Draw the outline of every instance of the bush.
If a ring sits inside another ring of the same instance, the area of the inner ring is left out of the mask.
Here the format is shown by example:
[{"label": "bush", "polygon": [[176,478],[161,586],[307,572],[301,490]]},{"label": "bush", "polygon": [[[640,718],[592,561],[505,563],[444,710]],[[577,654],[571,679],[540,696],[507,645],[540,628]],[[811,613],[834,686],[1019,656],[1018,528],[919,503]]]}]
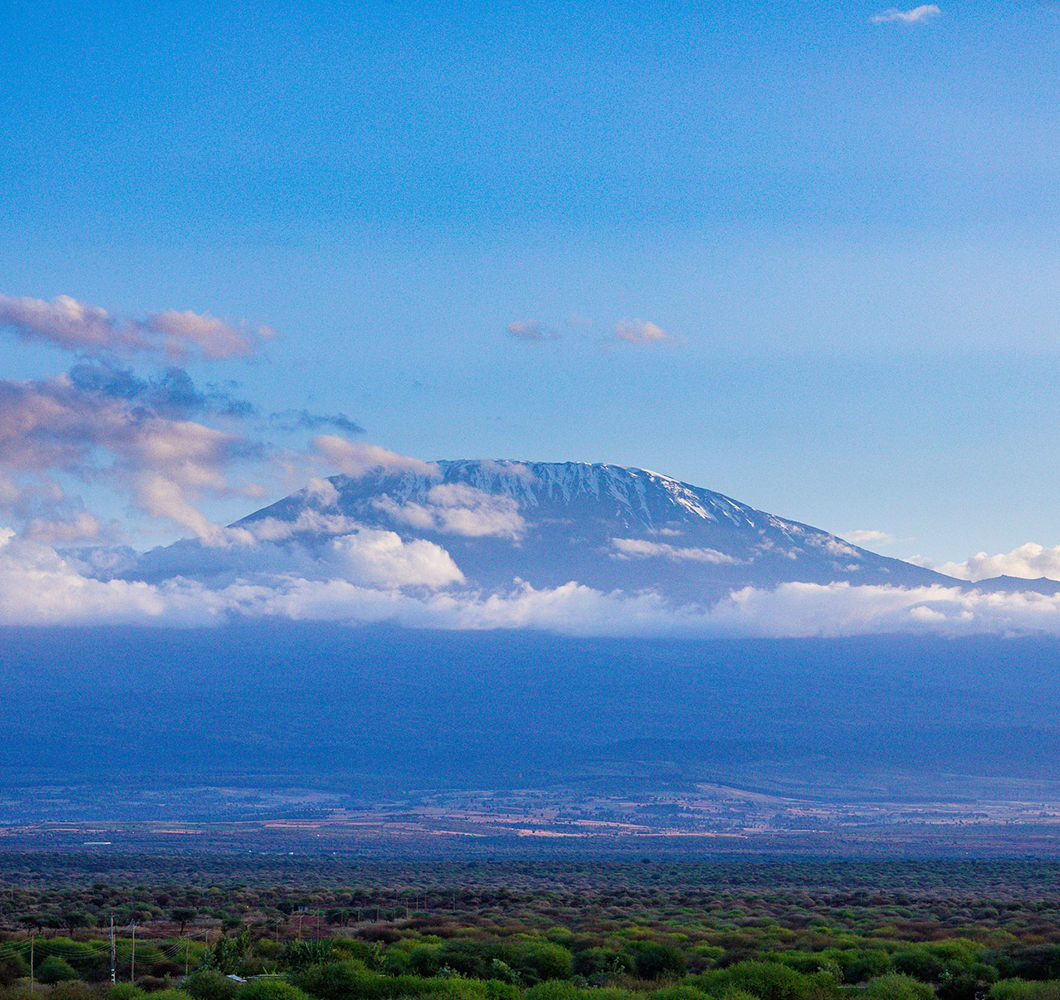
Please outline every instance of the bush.
[{"label": "bush", "polygon": [[524,995],[527,1000],[581,1000],[581,992],[573,983],[557,980],[553,980],[531,987]]},{"label": "bush", "polygon": [[1016,978],[999,981],[992,986],[988,995],[993,1000],[1060,1000],[1060,982],[1030,982]]},{"label": "bush", "polygon": [[35,961],[38,969],[43,965],[44,960],[53,956],[61,960],[75,970],[78,978],[97,981],[109,978],[110,966],[109,946],[105,951],[100,943],[90,944],[62,937],[37,940],[36,946]]},{"label": "bush", "polygon": [[188,993],[175,988],[167,988],[151,994],[151,1000],[188,1000]]},{"label": "bush", "polygon": [[931,1000],[936,996],[935,989],[909,976],[901,974],[889,974],[874,978],[867,984],[862,995],[873,1000]]},{"label": "bush", "polygon": [[13,984],[19,979],[29,975],[29,964],[18,951],[4,956],[0,963],[0,985],[9,986]]},{"label": "bush", "polygon": [[[147,975],[138,978],[136,984],[143,990],[148,993],[156,993],[166,989],[170,984],[168,979],[152,975]],[[187,993],[181,993],[186,999]]]},{"label": "bush", "polygon": [[657,979],[667,976],[679,976],[684,973],[686,966],[686,959],[682,951],[671,945],[652,942],[640,947],[634,957],[633,966],[635,974],[643,979]]},{"label": "bush", "polygon": [[349,998],[371,996],[375,995],[369,984],[378,978],[367,971],[363,963],[355,960],[346,961],[314,966],[292,977],[292,982],[302,990],[321,1000],[349,1000]]},{"label": "bush", "polygon": [[648,1000],[705,1000],[704,994],[698,990],[691,986],[683,985],[679,985],[652,992],[648,996]]},{"label": "bush", "polygon": [[892,958],[893,968],[898,972],[924,982],[934,982],[940,979],[945,970],[945,966],[937,956],[921,948],[899,951]]},{"label": "bush", "polygon": [[994,984],[989,994],[990,1000],[1032,1000],[1034,987],[1038,984],[1028,982],[1020,978],[1002,980]]},{"label": "bush", "polygon": [[262,978],[248,983],[239,990],[239,1000],[310,1000],[309,996],[301,989],[281,979],[275,978]]},{"label": "bush", "polygon": [[840,957],[844,981],[850,983],[862,983],[872,979],[887,975],[890,969],[891,962],[890,957],[886,952],[878,949],[871,950],[861,950],[850,953],[843,953]]},{"label": "bush", "polygon": [[55,955],[51,955],[38,965],[34,972],[36,981],[45,984],[51,984],[80,979],[77,971],[65,960]]},{"label": "bush", "polygon": [[79,981],[63,981],[54,986],[49,995],[49,1000],[99,1000],[99,993],[98,989]]},{"label": "bush", "polygon": [[144,990],[131,983],[118,983],[110,987],[106,994],[106,1000],[144,1000],[146,994]]},{"label": "bush", "polygon": [[624,973],[632,970],[632,965],[629,956],[613,950],[602,947],[592,947],[579,952],[573,958],[573,972],[594,981],[598,981],[607,976]]},{"label": "bush", "polygon": [[223,974],[215,970],[205,970],[196,973],[189,978],[183,988],[197,1000],[233,1000],[238,989],[238,985]]},{"label": "bush", "polygon": [[706,973],[696,978],[695,982],[711,995],[723,997],[731,990],[741,990],[763,1000],[800,1000],[812,996],[840,996],[839,985],[835,978],[826,973],[806,975],[779,963],[744,961],[724,969]]},{"label": "bush", "polygon": [[440,953],[441,949],[437,946],[427,945],[419,945],[409,952],[406,960],[409,971],[417,975],[427,977],[436,975],[441,968]]},{"label": "bush", "polygon": [[568,949],[559,945],[547,943],[533,945],[525,950],[521,948],[512,953],[507,963],[513,968],[527,981],[562,979],[568,979],[572,972],[572,956]]}]

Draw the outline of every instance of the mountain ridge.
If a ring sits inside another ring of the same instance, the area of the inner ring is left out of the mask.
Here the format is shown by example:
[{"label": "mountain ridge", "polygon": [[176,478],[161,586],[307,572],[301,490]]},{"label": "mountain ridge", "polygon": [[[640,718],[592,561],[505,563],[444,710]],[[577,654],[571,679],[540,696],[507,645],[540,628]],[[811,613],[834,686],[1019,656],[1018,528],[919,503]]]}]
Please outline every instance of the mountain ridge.
[{"label": "mountain ridge", "polygon": [[287,530],[305,540],[366,528],[394,531],[404,538],[423,538],[446,548],[469,581],[486,588],[501,588],[519,579],[537,587],[555,587],[574,581],[602,590],[655,591],[678,601],[712,600],[744,587],[771,587],[790,582],[921,586],[962,584],[937,572],[863,549],[823,529],[765,512],[720,493],[647,470],[604,463],[548,463],[506,459],[458,459],[424,463],[416,470],[376,468],[355,476],[341,474],[313,484],[235,522],[232,527],[265,533]]}]

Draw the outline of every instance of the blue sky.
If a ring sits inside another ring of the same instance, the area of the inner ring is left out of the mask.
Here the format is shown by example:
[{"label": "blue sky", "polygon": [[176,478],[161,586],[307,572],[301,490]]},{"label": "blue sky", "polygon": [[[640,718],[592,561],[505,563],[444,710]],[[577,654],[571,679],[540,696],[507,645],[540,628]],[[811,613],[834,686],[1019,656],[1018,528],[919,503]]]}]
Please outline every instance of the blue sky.
[{"label": "blue sky", "polygon": [[[372,443],[422,458],[486,457],[606,461],[652,468],[838,533],[871,528],[894,536],[887,553],[942,561],[1060,541],[1057,366],[1060,323],[1060,70],[1060,8],[1050,4],[943,3],[914,20],[875,20],[887,3],[417,4],[255,4],[0,4],[0,294],[49,301],[62,294],[136,321],[172,309],[223,318],[235,330],[275,329],[246,356],[181,359],[195,382],[252,402],[262,416],[294,409],[350,417]],[[0,341],[4,378],[21,381],[55,377],[79,361],[70,351],[16,338],[9,328]],[[143,501],[65,468],[54,475],[101,520],[146,524]],[[259,477],[264,494],[205,488],[194,500],[215,520],[235,517],[285,491],[294,480]],[[257,436],[292,452],[309,448],[309,431],[268,428]],[[627,343],[615,330],[639,322],[666,332],[649,343]],[[155,352],[119,358],[145,380],[164,363]],[[182,529],[166,519],[141,534],[149,542]]]}]

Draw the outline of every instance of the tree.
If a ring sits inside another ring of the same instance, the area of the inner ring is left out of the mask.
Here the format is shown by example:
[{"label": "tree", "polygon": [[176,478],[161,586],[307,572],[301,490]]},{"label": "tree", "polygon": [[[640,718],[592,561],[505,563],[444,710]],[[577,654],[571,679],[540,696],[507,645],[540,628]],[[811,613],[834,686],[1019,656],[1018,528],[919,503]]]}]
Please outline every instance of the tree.
[{"label": "tree", "polygon": [[180,907],[182,908],[175,908],[170,912],[171,917],[174,921],[179,923],[179,934],[183,937],[187,923],[193,921],[197,915],[197,911],[192,908]]}]

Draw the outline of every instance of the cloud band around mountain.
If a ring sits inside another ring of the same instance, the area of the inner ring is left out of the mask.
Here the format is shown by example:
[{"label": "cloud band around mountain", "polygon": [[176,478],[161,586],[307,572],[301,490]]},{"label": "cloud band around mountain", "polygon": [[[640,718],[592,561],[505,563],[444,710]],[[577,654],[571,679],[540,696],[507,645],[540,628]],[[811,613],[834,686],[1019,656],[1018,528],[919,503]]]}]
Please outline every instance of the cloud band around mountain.
[{"label": "cloud band around mountain", "polygon": [[1060,597],[1026,593],[985,593],[954,586],[902,587],[788,583],[772,589],[745,587],[712,604],[675,604],[652,592],[603,592],[573,581],[557,587],[535,587],[517,580],[505,589],[487,593],[468,586],[456,562],[442,546],[422,540],[405,541],[395,532],[359,528],[314,550],[244,538],[229,549],[197,549],[203,562],[197,574],[182,570],[156,581],[109,578],[93,563],[99,552],[79,557],[0,529],[0,625],[144,624],[202,626],[232,621],[329,621],[359,625],[382,622],[411,627],[443,629],[533,629],[574,636],[719,638],[748,637],[832,637],[877,634],[931,634],[948,636],[1041,633],[1060,636]]}]

